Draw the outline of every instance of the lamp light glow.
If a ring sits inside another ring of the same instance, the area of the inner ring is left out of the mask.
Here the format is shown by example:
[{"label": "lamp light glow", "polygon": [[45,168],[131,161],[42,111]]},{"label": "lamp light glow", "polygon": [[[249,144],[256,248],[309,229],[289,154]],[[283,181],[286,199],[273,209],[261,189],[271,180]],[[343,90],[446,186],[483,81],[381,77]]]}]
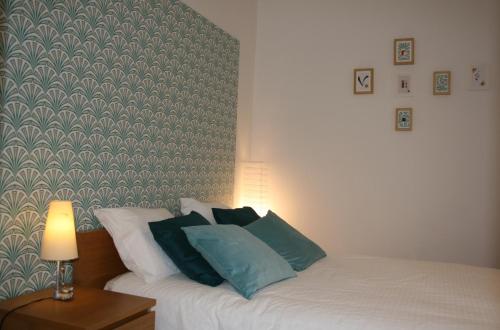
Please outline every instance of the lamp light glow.
[{"label": "lamp light glow", "polygon": [[61,265],[61,261],[66,261],[78,258],[74,215],[71,201],[50,201],[49,208],[45,228],[42,240],[41,251],[40,255],[43,260],[53,261],[57,261],[56,272],[56,285],[53,298],[57,300],[68,300],[73,298],[73,287],[64,282],[67,264]]},{"label": "lamp light glow", "polygon": [[74,215],[71,201],[50,201],[47,219],[42,241],[41,254],[41,258],[45,260],[57,261],[70,260],[78,257],[76,239]]},{"label": "lamp light glow", "polygon": [[269,182],[269,168],[265,162],[259,161],[251,161],[241,163],[242,173],[242,181],[240,202],[241,206],[251,206],[259,215],[264,216],[267,212],[269,208],[269,190],[268,186]]}]

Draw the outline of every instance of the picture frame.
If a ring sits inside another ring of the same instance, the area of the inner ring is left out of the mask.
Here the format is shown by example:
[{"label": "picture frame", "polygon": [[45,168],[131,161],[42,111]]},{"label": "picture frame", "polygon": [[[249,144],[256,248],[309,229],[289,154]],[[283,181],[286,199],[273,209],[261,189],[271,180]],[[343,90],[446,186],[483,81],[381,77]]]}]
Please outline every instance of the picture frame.
[{"label": "picture frame", "polygon": [[488,75],[488,69],[486,64],[472,64],[474,65],[470,65],[469,71],[470,79],[470,84],[469,89],[472,90],[488,90],[489,86]]},{"label": "picture frame", "polygon": [[451,95],[451,71],[436,71],[434,72],[433,73],[433,95]]},{"label": "picture frame", "polygon": [[411,76],[408,74],[402,74],[398,75],[398,94],[401,96],[411,96],[412,94]]},{"label": "picture frame", "polygon": [[411,108],[396,108],[395,115],[395,130],[398,131],[412,131],[413,127],[413,109]]},{"label": "picture frame", "polygon": [[353,92],[355,95],[366,94],[374,94],[374,68],[357,68],[352,72],[354,72],[353,81]]},{"label": "picture frame", "polygon": [[394,65],[413,65],[415,62],[415,38],[399,38],[394,40],[393,59]]}]

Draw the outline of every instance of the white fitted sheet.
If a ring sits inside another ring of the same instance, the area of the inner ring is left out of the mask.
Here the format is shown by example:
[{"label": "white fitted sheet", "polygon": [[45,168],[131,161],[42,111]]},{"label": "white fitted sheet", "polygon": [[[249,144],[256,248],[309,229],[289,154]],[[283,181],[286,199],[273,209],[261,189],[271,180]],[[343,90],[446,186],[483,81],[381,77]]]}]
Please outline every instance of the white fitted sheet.
[{"label": "white fitted sheet", "polygon": [[244,299],[226,282],[215,289],[190,280],[181,274],[177,274],[155,283],[147,284],[132,273],[126,273],[108,282],[106,289],[148,297],[157,299],[156,312],[156,330],[250,329],[254,330],[363,329],[500,329],[500,270],[452,264],[413,261],[373,257],[355,256],[344,257],[330,256],[318,262],[294,278],[274,284],[260,291],[250,300]]}]

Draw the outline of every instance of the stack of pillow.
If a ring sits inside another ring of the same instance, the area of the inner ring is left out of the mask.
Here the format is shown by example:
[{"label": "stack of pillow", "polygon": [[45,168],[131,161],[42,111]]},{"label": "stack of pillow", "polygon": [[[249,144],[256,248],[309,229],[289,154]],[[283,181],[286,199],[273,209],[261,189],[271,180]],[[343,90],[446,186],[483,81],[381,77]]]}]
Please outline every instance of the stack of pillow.
[{"label": "stack of pillow", "polygon": [[174,217],[164,209],[146,209],[132,208],[95,210],[95,214],[113,238],[118,251],[126,267],[135,273],[145,281],[150,283],[180,271],[193,280],[206,285],[216,286],[226,280],[245,298],[250,299],[256,291],[273,283],[296,276],[295,271],[302,271],[326,255],[322,249],[295,229],[270,210],[262,219],[251,207],[231,209],[220,203],[205,203],[189,198],[181,198],[181,210],[182,216]]}]

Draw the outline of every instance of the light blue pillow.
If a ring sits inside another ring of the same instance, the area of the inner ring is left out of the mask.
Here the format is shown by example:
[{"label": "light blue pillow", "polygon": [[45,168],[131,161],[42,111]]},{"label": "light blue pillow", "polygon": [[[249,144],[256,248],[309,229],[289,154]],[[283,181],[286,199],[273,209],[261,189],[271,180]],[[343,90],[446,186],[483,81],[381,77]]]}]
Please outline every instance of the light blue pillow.
[{"label": "light blue pillow", "polygon": [[248,231],[268,245],[286,260],[287,260],[295,271],[300,271],[304,270],[318,260],[326,256],[326,253],[316,244],[303,235],[274,213],[272,211],[268,211],[267,215],[244,227]]},{"label": "light blue pillow", "polygon": [[249,300],[256,291],[273,283],[296,276],[296,274],[285,260],[267,245],[244,229],[235,225],[207,225],[201,226],[182,227],[182,229],[186,234],[191,245],[198,250],[208,263],[242,295]]}]

